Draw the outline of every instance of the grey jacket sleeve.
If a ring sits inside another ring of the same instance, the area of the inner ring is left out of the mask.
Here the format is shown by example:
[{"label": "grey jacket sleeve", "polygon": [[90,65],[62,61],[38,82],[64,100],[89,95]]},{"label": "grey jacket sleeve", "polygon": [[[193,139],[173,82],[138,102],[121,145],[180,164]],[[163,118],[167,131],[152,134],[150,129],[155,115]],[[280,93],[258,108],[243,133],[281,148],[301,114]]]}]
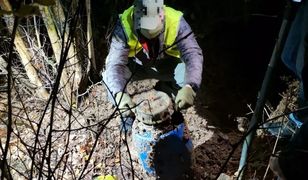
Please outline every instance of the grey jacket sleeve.
[{"label": "grey jacket sleeve", "polygon": [[103,74],[103,79],[107,87],[107,89],[114,96],[117,92],[124,91],[125,86],[131,75],[131,73],[127,65],[128,64],[128,60],[129,48],[126,42],[126,37],[124,33],[124,30],[120,22],[121,21],[118,21],[115,27],[112,37],[109,52],[106,59],[106,69],[104,73]]},{"label": "grey jacket sleeve", "polygon": [[185,63],[186,67],[185,82],[185,84],[189,84],[195,86],[199,89],[201,82],[202,78],[203,62],[203,56],[202,51],[200,47],[197,42],[193,33],[186,37],[188,34],[192,32],[191,28],[184,18],[182,17],[180,22],[180,26],[178,32],[178,34],[176,40],[177,44],[176,44],[181,54],[181,60]]}]

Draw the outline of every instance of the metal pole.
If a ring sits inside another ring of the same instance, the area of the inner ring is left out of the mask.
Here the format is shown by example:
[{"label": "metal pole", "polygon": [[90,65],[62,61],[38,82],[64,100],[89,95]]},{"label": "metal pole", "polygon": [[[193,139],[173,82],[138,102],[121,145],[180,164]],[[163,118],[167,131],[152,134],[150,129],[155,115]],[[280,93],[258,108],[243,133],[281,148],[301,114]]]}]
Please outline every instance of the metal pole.
[{"label": "metal pole", "polygon": [[281,52],[290,27],[290,22],[289,18],[291,13],[291,4],[292,3],[288,2],[285,8],[285,11],[284,18],[281,25],[277,41],[276,41],[274,49],[269,63],[267,69],[257,100],[255,110],[250,122],[248,132],[250,132],[243,143],[240,162],[239,164],[239,168],[237,172],[238,174],[238,179],[241,180],[243,176],[245,169],[246,162],[247,160],[248,152],[252,143],[258,124],[260,120],[260,115],[262,114],[266,99],[267,94],[269,89],[277,62],[280,58]]}]

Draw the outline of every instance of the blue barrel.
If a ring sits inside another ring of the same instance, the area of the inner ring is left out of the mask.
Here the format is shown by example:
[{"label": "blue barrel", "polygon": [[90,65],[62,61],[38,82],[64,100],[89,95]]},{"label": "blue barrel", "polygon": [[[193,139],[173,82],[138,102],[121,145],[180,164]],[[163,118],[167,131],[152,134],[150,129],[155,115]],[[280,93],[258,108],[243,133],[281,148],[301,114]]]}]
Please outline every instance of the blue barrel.
[{"label": "blue barrel", "polygon": [[138,156],[138,159],[142,166],[144,170],[148,175],[155,176],[164,177],[164,179],[174,179],[174,176],[180,176],[184,175],[186,171],[190,168],[191,164],[191,153],[193,149],[192,141],[189,137],[186,126],[184,122],[177,125],[159,126],[153,126],[144,124],[140,121],[136,120],[133,125],[132,132],[132,140],[134,148]]}]

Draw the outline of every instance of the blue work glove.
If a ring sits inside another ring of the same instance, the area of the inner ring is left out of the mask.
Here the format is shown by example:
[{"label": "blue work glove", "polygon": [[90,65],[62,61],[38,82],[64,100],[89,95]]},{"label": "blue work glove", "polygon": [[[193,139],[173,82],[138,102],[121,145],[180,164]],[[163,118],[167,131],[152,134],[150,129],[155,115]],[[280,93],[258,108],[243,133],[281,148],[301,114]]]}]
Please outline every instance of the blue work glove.
[{"label": "blue work glove", "polygon": [[116,95],[115,100],[123,117],[130,117],[134,115],[133,110],[132,112],[132,108],[136,105],[135,104],[132,100],[130,96],[127,93],[119,92]]},{"label": "blue work glove", "polygon": [[175,109],[178,110],[187,108],[193,105],[194,99],[196,95],[196,94],[190,85],[185,85],[185,86],[181,88],[178,92],[176,96],[175,103]]}]

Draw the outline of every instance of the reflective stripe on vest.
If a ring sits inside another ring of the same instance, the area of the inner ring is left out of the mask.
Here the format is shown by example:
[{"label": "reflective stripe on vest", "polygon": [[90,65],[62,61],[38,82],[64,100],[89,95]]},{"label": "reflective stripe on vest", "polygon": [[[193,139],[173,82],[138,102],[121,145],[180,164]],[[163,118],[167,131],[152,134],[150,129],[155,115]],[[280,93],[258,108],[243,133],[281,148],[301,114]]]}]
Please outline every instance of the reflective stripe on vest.
[{"label": "reflective stripe on vest", "polygon": [[[164,46],[166,47],[170,47],[175,41],[179,27],[181,17],[182,17],[183,13],[172,8],[164,6],[165,15],[165,19],[164,40]],[[122,15],[120,15],[121,22],[124,28],[124,30],[126,34],[127,40],[127,45],[128,43],[130,49],[129,52],[129,57],[134,57],[142,48],[142,47],[133,31],[133,6],[131,6],[131,7],[124,11]],[[175,45],[170,48],[169,48],[164,52],[169,55],[178,58],[180,58],[180,53],[177,48],[176,45]]]}]

